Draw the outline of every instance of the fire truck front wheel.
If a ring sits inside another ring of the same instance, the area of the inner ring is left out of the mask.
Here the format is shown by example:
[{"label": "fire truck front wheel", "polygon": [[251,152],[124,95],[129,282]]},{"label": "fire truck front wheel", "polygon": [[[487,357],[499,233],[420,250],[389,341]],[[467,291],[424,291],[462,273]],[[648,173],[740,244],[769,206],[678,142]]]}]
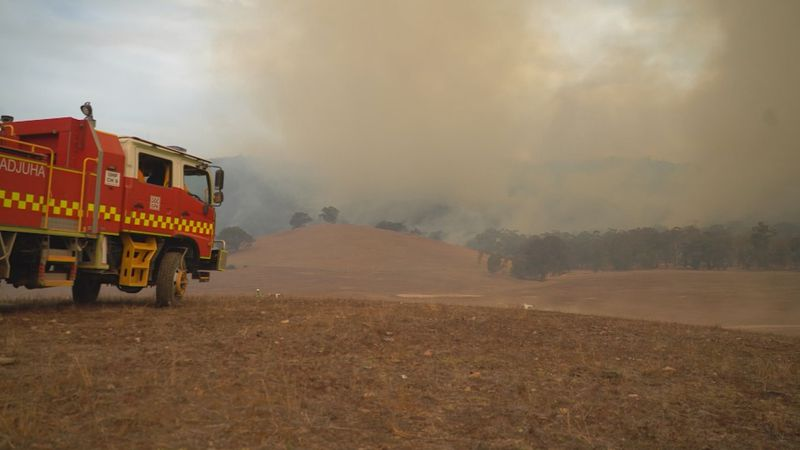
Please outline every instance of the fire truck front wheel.
[{"label": "fire truck front wheel", "polygon": [[72,291],[73,301],[77,304],[86,304],[95,302],[98,297],[101,284],[100,279],[94,276],[83,274],[78,274],[72,286]]},{"label": "fire truck front wheel", "polygon": [[176,304],[184,295],[188,281],[188,276],[184,257],[182,253],[174,252],[168,252],[163,257],[159,266],[156,283],[156,307],[164,307]]}]

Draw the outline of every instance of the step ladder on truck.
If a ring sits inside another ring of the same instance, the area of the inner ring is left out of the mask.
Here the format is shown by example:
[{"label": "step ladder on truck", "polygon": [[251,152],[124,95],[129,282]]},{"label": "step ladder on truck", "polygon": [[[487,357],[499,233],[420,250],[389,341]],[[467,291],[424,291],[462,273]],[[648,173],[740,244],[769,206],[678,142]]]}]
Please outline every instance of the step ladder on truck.
[{"label": "step ladder on truck", "polygon": [[162,145],[136,137],[122,137],[95,129],[92,106],[87,102],[81,108],[83,120],[67,117],[17,121],[5,114],[0,121],[0,280],[17,287],[32,289],[61,286],[71,287],[75,303],[90,303],[97,300],[101,285],[110,284],[129,294],[155,285],[156,306],[167,306],[176,303],[185,295],[189,277],[204,282],[210,280],[210,271],[224,270],[227,254],[224,241],[214,239],[216,210],[223,200],[224,171],[209,161],[189,154],[182,147]]}]

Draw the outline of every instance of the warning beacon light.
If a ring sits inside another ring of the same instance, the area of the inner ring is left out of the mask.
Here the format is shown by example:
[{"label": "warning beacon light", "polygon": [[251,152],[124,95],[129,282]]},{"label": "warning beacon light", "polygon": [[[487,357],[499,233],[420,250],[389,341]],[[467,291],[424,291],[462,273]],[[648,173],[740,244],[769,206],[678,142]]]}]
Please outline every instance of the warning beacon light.
[{"label": "warning beacon light", "polygon": [[90,102],[86,101],[80,108],[81,112],[85,115],[87,119],[93,119],[93,110]]}]

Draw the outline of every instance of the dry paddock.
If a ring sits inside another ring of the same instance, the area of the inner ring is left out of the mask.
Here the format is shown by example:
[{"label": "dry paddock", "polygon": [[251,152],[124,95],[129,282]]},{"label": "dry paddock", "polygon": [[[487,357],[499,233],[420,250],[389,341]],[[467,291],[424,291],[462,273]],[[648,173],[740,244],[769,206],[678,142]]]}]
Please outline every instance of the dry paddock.
[{"label": "dry paddock", "polygon": [[798,448],[800,444],[800,338],[716,328],[530,310],[435,304],[302,298],[268,299],[249,297],[197,297],[176,308],[156,310],[144,299],[106,301],[79,309],[64,300],[31,300],[0,305],[0,448],[575,448],[620,447]]}]

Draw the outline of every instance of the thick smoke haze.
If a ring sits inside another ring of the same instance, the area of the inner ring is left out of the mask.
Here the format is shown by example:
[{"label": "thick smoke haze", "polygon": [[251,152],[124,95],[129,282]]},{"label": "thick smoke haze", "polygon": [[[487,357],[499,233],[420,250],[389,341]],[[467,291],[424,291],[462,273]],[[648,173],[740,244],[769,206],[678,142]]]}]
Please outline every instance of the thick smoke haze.
[{"label": "thick smoke haze", "polygon": [[414,225],[466,235],[490,226],[504,226],[528,232],[664,225],[704,224],[740,220],[800,220],[800,87],[800,1],[579,1],[363,0],[323,1],[297,0],[230,3],[219,17],[215,46],[218,81],[246,101],[247,123],[261,126],[239,138],[268,174],[283,164],[301,168],[291,182],[308,184],[297,203],[310,210],[334,203],[350,221],[405,220]]}]

